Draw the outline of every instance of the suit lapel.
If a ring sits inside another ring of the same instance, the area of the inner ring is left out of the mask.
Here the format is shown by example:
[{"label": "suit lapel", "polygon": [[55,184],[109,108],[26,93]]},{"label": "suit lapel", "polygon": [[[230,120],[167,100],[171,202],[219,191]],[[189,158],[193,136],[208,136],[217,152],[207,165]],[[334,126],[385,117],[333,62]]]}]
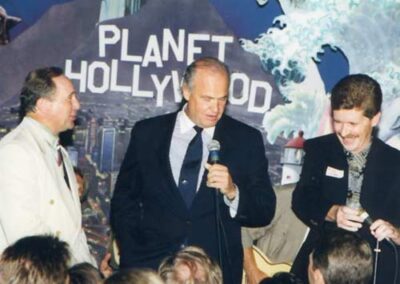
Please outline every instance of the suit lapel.
[{"label": "suit lapel", "polygon": [[[57,173],[56,163],[56,159],[55,154],[47,143],[41,139],[37,139],[42,134],[36,133],[36,129],[28,126],[26,130],[30,131],[32,136],[40,150],[42,155],[43,155],[44,165],[46,167],[49,178],[46,182],[51,183],[51,187],[56,193],[62,201],[63,205],[70,214],[71,218],[76,222],[76,221],[80,222],[80,207],[77,208],[78,205],[74,202],[75,196],[71,195],[71,193],[66,184],[62,176]],[[76,184],[72,179],[71,174],[69,174],[69,178],[71,182],[71,191],[77,191]],[[67,155],[64,151],[64,156]]]},{"label": "suit lapel", "polygon": [[[215,189],[208,188],[206,184],[208,171],[206,169],[203,174],[201,183],[199,189],[194,198],[191,210],[193,212],[196,214],[201,214],[205,211],[214,210],[214,201]],[[232,140],[230,136],[228,131],[226,131],[226,127],[225,116],[222,116],[220,120],[216,126],[214,134],[213,139],[218,141],[221,145],[219,156],[221,164],[225,164],[228,157],[228,153],[232,153]],[[219,203],[223,202],[223,197],[219,194]]]},{"label": "suit lapel", "polygon": [[226,123],[226,117],[222,116],[219,123],[217,125],[215,130],[213,139],[218,141],[220,144],[220,156],[219,156],[221,164],[225,164],[229,156],[229,153],[232,153],[232,149],[234,146],[234,139],[231,137],[230,132],[227,128]]},{"label": "suit lapel", "polygon": [[70,213],[76,216],[78,212],[78,220],[82,219],[81,218],[81,207],[78,189],[76,178],[73,168],[73,166],[69,160],[67,151],[63,148],[62,149],[64,160],[64,162],[68,177],[70,185],[70,189],[69,189],[64,180],[63,184],[65,188],[64,192],[66,196],[64,197],[68,196],[68,200],[72,200],[73,206],[71,203],[71,208],[75,207],[75,209]]},{"label": "suit lapel", "polygon": [[[338,199],[337,201],[341,204],[345,204],[346,202],[348,186],[348,165],[346,157],[344,153],[343,147],[336,135],[332,133],[332,138],[329,145],[327,142],[327,146],[324,150],[324,152],[328,153],[328,162],[327,166],[340,171],[343,171],[343,178],[336,178],[331,181],[331,185],[333,186],[333,190],[337,192],[335,195]],[[327,175],[326,171],[324,174]],[[327,171],[327,169],[324,170]]]},{"label": "suit lapel", "polygon": [[374,201],[375,191],[380,187],[376,185],[379,184],[376,177],[379,171],[376,167],[378,163],[376,162],[380,160],[379,153],[379,148],[378,141],[374,138],[370,148],[370,152],[368,153],[366,165],[364,174],[360,200],[361,203],[364,207],[369,208],[371,207],[371,202],[373,203],[377,201],[375,199]]},{"label": "suit lapel", "polygon": [[171,144],[173,132],[175,125],[176,121],[177,113],[172,114],[174,115],[167,116],[162,127],[158,146],[156,150],[156,157],[159,157],[160,167],[162,173],[160,178],[166,182],[161,182],[162,185],[166,185],[161,188],[161,198],[166,200],[170,204],[170,208],[177,214],[181,216],[187,216],[188,210],[180,193],[177,185],[174,179],[170,162],[169,155]]}]

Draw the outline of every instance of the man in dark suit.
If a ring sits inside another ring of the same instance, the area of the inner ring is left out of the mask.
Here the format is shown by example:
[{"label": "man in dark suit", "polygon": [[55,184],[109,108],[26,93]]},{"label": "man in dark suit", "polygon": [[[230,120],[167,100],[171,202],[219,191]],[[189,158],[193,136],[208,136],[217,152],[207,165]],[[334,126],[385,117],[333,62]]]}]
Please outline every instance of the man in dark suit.
[{"label": "man in dark suit", "polygon": [[[187,245],[201,246],[214,260],[222,259],[224,283],[241,283],[242,263],[241,226],[260,226],[268,224],[273,218],[276,200],[268,174],[268,164],[261,135],[258,131],[223,114],[227,103],[230,78],[228,69],[225,64],[214,58],[206,57],[197,60],[189,65],[183,77],[182,90],[186,103],[181,111],[140,121],[134,126],[130,143],[119,174],[111,204],[111,222],[121,253],[120,264],[122,268],[135,267],[144,267],[157,268],[162,259]],[[197,143],[201,145],[201,157],[195,179],[182,178],[189,150]],[[219,141],[221,148],[219,157],[220,163],[212,165],[207,163],[208,151],[207,147],[212,139]],[[194,190],[192,194],[185,187],[195,182]],[[215,189],[218,189],[217,206],[215,200]],[[193,142],[199,135],[203,141]],[[220,211],[217,222],[216,208]],[[217,235],[217,223],[220,229]]]},{"label": "man in dark suit", "polygon": [[[400,152],[384,143],[373,135],[373,128],[379,123],[382,98],[380,86],[375,80],[366,75],[358,74],[345,77],[333,88],[331,99],[332,113],[334,134],[324,136],[306,141],[304,149],[306,153],[300,180],[293,194],[292,207],[297,216],[310,227],[310,232],[294,262],[292,271],[303,278],[303,282],[307,283],[307,274],[308,256],[320,238],[333,230],[341,230],[356,231],[360,236],[368,241],[371,247],[375,247],[377,240],[381,241],[379,258],[377,269],[377,283],[393,283],[393,279],[395,270],[393,249],[387,241],[382,240],[386,238],[399,245],[400,241]],[[367,216],[366,212],[370,215],[372,224],[365,222]]]}]

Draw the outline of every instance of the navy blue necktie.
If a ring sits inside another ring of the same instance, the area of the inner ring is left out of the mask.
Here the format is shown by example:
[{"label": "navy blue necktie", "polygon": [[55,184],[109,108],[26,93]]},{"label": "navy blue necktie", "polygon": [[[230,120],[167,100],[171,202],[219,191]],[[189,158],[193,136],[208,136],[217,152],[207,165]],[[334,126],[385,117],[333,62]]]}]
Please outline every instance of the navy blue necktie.
[{"label": "navy blue necktie", "polygon": [[187,208],[190,208],[196,192],[197,185],[200,167],[201,166],[202,158],[203,147],[202,138],[201,134],[203,129],[197,126],[193,126],[197,133],[196,134],[189,144],[185,155],[180,173],[179,179],[179,183],[178,187],[183,198],[186,204]]}]

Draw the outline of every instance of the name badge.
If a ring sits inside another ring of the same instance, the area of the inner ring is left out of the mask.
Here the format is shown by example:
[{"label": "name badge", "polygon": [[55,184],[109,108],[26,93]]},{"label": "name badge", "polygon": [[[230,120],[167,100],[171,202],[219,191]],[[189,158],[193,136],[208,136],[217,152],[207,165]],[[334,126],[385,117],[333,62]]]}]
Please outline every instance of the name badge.
[{"label": "name badge", "polygon": [[343,178],[344,176],[344,171],[342,170],[336,169],[332,167],[328,166],[326,170],[326,176],[328,176],[336,178]]}]

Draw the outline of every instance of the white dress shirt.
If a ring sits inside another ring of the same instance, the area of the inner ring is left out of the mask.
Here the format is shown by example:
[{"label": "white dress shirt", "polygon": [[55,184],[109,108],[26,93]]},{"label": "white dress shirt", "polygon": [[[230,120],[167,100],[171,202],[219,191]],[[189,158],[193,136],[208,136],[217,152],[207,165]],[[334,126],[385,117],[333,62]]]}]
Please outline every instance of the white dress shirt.
[{"label": "white dress shirt", "polygon": [[[181,111],[177,115],[175,126],[173,131],[169,155],[169,159],[174,179],[177,185],[179,184],[179,177],[186,151],[190,142],[196,134],[194,128],[195,124],[187,115],[185,111],[186,104]],[[198,191],[200,186],[205,169],[205,165],[207,162],[209,154],[208,146],[211,141],[215,131],[215,125],[214,127],[204,128],[202,132],[203,149],[202,160],[196,189],[196,193]],[[237,196],[231,201],[224,195],[224,202],[229,206],[231,217],[235,217],[237,212],[239,201],[239,191],[237,187]]]}]

